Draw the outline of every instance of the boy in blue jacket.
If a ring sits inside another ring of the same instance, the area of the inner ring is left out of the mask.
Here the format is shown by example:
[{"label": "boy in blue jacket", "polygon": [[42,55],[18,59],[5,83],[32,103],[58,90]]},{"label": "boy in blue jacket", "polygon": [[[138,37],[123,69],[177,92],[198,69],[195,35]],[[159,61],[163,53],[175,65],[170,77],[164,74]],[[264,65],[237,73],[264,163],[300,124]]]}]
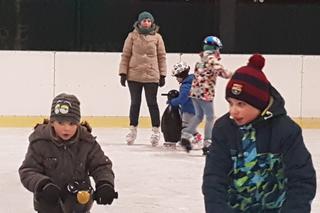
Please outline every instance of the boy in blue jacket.
[{"label": "boy in blue jacket", "polygon": [[[195,112],[191,98],[190,99],[189,94],[194,76],[193,74],[189,74],[190,68],[190,66],[186,64],[188,63],[182,61],[178,63],[173,66],[172,75],[172,76],[176,77],[177,80],[180,84],[179,92],[179,96],[170,100],[169,104],[173,106],[180,106],[181,108],[182,122],[182,128],[186,128],[195,114]],[[194,140],[192,144],[194,148],[202,148],[202,138],[201,134],[197,133],[196,133],[194,137]]]},{"label": "boy in blue jacket", "polygon": [[204,196],[206,213],[307,213],[311,212],[311,201],[315,198],[316,188],[316,176],[312,161],[311,156],[304,143],[301,128],[288,116],[284,107],[284,100],[268,80],[262,71],[265,61],[264,57],[258,54],[251,56],[247,65],[240,68],[236,71],[228,83],[226,89],[226,99],[229,104],[229,112],[217,120],[212,131],[212,139],[213,143],[206,158],[202,189]]}]

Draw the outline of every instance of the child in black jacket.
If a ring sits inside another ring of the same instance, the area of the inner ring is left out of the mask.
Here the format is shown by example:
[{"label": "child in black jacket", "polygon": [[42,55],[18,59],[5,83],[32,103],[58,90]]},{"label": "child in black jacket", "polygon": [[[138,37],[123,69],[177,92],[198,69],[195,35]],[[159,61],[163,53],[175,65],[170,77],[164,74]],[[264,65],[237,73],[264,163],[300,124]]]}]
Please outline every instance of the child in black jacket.
[{"label": "child in black jacket", "polygon": [[316,176],[312,161],[311,156],[304,143],[301,129],[286,113],[284,106],[284,101],[280,94],[274,89],[262,71],[265,61],[264,57],[258,53],[249,58],[248,65],[240,68],[236,71],[228,83],[226,89],[226,99],[229,104],[229,112],[216,121],[212,133],[213,143],[206,158],[202,187],[205,201],[206,213],[281,213],[311,213],[311,204],[316,192]]}]

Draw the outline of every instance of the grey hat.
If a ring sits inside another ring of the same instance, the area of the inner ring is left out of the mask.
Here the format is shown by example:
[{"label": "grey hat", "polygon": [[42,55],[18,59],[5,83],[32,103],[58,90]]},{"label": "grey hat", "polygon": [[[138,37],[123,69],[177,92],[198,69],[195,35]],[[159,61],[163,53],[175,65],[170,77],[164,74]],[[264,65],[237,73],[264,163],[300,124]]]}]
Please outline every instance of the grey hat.
[{"label": "grey hat", "polygon": [[145,19],[149,19],[153,22],[152,23],[154,22],[154,18],[151,13],[147,12],[148,11],[144,11],[140,13],[138,17],[138,22],[140,22]]},{"label": "grey hat", "polygon": [[56,120],[61,122],[65,121],[69,121],[75,123],[79,123],[80,121],[81,116],[80,109],[80,102],[76,96],[70,94],[62,93],[58,95],[53,99],[51,110],[50,119],[51,120]]}]

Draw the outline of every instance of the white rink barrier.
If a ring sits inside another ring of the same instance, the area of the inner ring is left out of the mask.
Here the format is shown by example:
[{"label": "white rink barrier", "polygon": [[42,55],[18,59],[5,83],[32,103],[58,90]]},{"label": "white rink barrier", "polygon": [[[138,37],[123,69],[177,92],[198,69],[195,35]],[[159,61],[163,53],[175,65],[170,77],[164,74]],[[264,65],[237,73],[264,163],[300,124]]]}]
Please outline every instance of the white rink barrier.
[{"label": "white rink barrier", "polygon": [[[129,90],[120,85],[118,73],[118,69],[121,53],[73,52],[31,51],[0,51],[0,64],[1,76],[0,81],[1,99],[0,116],[49,116],[52,98],[57,94],[64,92],[76,94],[81,102],[82,116],[128,116],[129,106]],[[269,79],[286,100],[286,108],[290,116],[297,118],[320,118],[320,100],[317,95],[320,90],[320,56],[286,55],[264,55],[266,59],[266,64],[263,70]],[[191,71],[199,58],[198,54],[190,54],[168,53],[167,58],[168,73],[165,87],[159,88],[158,99],[161,113],[166,108],[166,98],[160,95],[172,89],[178,89],[179,85],[171,74],[172,65],[181,60],[186,61],[191,67]],[[228,110],[228,105],[224,98],[227,80],[220,78],[217,82],[214,105],[215,115],[220,116]],[[232,55],[222,54],[222,64],[228,69],[232,71],[246,64],[250,55]],[[141,116],[150,116],[143,96]]]}]

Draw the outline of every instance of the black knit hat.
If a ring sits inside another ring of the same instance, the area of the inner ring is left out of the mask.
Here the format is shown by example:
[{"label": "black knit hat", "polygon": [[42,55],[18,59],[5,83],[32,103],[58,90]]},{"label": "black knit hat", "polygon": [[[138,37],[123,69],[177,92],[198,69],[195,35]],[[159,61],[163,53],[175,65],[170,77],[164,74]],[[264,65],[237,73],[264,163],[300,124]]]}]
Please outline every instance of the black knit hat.
[{"label": "black knit hat", "polygon": [[80,121],[81,116],[80,109],[80,103],[77,97],[73,95],[64,93],[60,93],[62,94],[57,95],[53,100],[51,109],[50,120],[56,120],[61,122],[65,121],[69,121],[75,123],[79,123]]},{"label": "black knit hat", "polygon": [[256,108],[262,111],[267,107],[270,99],[270,84],[264,73],[262,71],[263,66],[264,68],[265,61],[264,57],[259,54],[253,54],[249,59],[247,66],[243,66],[236,70],[232,77],[229,81],[226,88],[226,98],[230,97],[233,98],[244,101]]}]

